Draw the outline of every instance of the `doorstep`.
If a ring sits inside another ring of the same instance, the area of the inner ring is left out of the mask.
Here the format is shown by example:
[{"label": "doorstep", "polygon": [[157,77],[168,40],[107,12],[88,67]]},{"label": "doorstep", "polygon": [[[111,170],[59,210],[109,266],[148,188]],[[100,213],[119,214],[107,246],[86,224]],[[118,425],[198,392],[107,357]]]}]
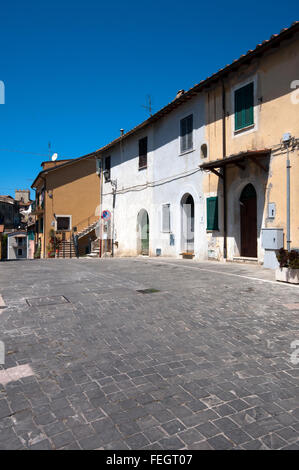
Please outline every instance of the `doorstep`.
[{"label": "doorstep", "polygon": [[233,257],[233,262],[242,263],[254,264],[258,264],[258,258],[252,257],[245,257],[239,256],[241,257]]},{"label": "doorstep", "polygon": [[181,255],[183,259],[193,259],[194,255],[195,256],[194,252],[181,252],[180,255]]}]

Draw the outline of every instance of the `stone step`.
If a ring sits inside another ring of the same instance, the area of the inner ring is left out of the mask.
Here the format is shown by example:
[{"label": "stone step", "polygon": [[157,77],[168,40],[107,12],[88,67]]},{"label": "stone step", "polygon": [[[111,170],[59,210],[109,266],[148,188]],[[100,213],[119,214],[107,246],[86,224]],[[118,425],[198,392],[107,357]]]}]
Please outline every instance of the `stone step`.
[{"label": "stone step", "polygon": [[258,264],[258,258],[252,257],[244,257],[240,256],[242,257],[233,257],[233,262],[243,263],[252,264]]}]

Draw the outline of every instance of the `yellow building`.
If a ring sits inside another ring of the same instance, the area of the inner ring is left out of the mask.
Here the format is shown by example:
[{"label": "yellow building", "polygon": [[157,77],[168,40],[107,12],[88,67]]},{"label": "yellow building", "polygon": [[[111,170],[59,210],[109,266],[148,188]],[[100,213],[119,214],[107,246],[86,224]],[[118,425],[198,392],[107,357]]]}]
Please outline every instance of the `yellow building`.
[{"label": "yellow building", "polygon": [[[207,172],[204,182],[204,190],[206,201],[208,252],[209,258],[235,260],[255,260],[262,263],[266,254],[271,256],[267,249],[277,248],[283,233],[283,246],[291,248],[299,248],[299,90],[299,25],[298,21],[287,29],[283,30],[214,75],[198,86],[205,93],[206,107],[206,142],[201,151],[202,161],[200,167]],[[289,186],[287,182],[287,165],[290,171]],[[290,165],[287,164],[288,153]]]},{"label": "yellow building", "polygon": [[100,215],[100,179],[96,172],[96,165],[94,153],[80,158],[71,160],[51,161],[42,163],[42,170],[31,185],[36,191],[36,198],[34,213],[37,218],[36,222],[35,239],[36,246],[35,255],[43,258],[57,256],[76,256],[76,240],[77,238],[80,255],[87,253],[90,249],[90,242],[95,239],[95,227]]}]

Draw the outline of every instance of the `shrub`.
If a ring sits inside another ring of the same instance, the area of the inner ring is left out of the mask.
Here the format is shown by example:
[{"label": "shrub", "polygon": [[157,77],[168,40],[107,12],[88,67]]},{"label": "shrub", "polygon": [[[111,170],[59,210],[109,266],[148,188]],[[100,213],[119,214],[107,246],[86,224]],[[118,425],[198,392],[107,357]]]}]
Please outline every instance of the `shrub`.
[{"label": "shrub", "polygon": [[292,250],[289,252],[282,248],[276,252],[276,255],[280,268],[287,267],[291,269],[299,269],[299,255],[298,251]]},{"label": "shrub", "polygon": [[276,256],[279,263],[279,265],[281,268],[284,267],[288,267],[288,251],[282,248],[277,251],[279,252],[276,252]]},{"label": "shrub", "polygon": [[289,263],[289,267],[292,269],[299,269],[299,254],[297,251],[293,250],[289,252],[288,257]]}]

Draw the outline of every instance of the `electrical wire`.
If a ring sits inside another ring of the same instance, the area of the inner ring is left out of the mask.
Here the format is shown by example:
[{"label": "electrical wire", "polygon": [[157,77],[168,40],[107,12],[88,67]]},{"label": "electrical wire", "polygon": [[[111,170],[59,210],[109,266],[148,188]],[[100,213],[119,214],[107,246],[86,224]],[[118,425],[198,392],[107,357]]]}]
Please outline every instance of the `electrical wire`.
[{"label": "electrical wire", "polygon": [[[188,177],[202,170],[199,168],[195,168],[195,169],[175,175],[170,178],[163,179],[147,183],[141,185],[137,185],[118,190],[117,191],[116,189],[115,194],[124,194],[128,192],[136,192],[144,190],[148,188],[157,187],[185,177]],[[114,194],[113,190],[112,192],[103,193],[103,196],[112,195]]]}]

